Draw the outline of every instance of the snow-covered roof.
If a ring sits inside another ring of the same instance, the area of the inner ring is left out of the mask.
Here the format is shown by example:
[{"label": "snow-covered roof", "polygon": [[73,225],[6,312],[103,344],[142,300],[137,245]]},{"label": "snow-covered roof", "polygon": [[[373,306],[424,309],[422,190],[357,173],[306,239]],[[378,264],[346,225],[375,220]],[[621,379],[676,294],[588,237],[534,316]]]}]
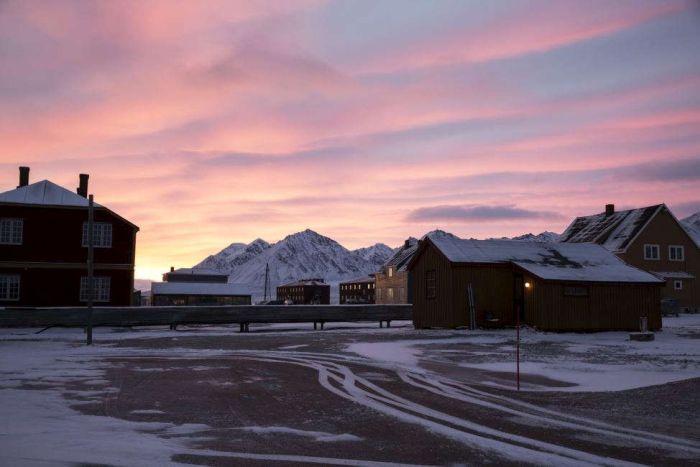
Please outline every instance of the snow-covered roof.
[{"label": "snow-covered roof", "polygon": [[688,272],[682,271],[669,271],[663,272],[651,271],[651,273],[659,277],[666,279],[692,279],[696,277]]},{"label": "snow-covered roof", "polygon": [[[89,205],[89,200],[79,195],[48,180],[44,180],[1,193],[0,194],[0,203],[23,204],[42,206],[80,207],[87,208]],[[138,231],[139,229],[136,225],[100,204],[94,201],[94,207],[106,210],[110,212],[116,217],[129,224]]]},{"label": "snow-covered roof", "polygon": [[665,205],[661,204],[628,210],[618,211],[608,215],[601,213],[589,216],[577,217],[560,237],[559,241],[569,243],[597,243],[614,252],[624,251],[631,242],[645,226]]},{"label": "snow-covered roof", "polygon": [[660,283],[658,278],[646,272],[628,265],[602,246],[595,244],[576,244],[503,240],[464,240],[453,237],[432,235],[427,238],[436,246],[449,261],[456,263],[486,263],[503,264],[512,263],[544,280],[560,280],[600,282]]},{"label": "snow-covered roof", "polygon": [[340,285],[353,284],[361,284],[375,281],[375,278],[372,276],[366,276],[364,277],[356,278],[351,280],[345,281],[340,282]]},{"label": "snow-covered roof", "polygon": [[323,279],[302,279],[296,281],[281,285],[278,287],[286,287],[307,286],[330,286],[324,282]]},{"label": "snow-covered roof", "polygon": [[227,276],[229,275],[213,269],[205,268],[179,268],[172,271],[168,272],[169,275],[191,275],[222,276]]},{"label": "snow-covered roof", "polygon": [[232,296],[251,295],[249,286],[245,284],[235,283],[212,283],[190,282],[153,282],[151,285],[151,291],[153,295],[201,295],[224,296]]},{"label": "snow-covered roof", "polygon": [[[9,203],[60,206],[88,207],[88,199],[83,197],[48,180],[44,180],[1,193],[0,194],[0,202]],[[101,205],[94,203],[94,207],[101,207]]]},{"label": "snow-covered roof", "polygon": [[411,259],[417,250],[418,242],[416,238],[409,238],[401,248],[385,263],[384,268],[387,268],[392,265],[397,271],[405,271]]}]

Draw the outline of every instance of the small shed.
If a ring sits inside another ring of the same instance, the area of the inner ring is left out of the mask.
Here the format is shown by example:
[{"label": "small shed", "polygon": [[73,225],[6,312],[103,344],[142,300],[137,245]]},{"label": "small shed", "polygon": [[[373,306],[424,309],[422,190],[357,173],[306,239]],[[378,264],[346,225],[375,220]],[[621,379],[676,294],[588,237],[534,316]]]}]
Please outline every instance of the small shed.
[{"label": "small shed", "polygon": [[663,281],[646,272],[628,265],[600,245],[510,241],[506,240],[465,240],[454,237],[428,235],[421,241],[409,267],[413,274],[414,324],[417,328],[469,326],[469,291],[471,285],[477,326],[506,326],[516,324],[518,312],[522,322],[543,330],[564,331],[638,330],[641,317],[647,317],[649,329],[661,329],[660,294]]}]

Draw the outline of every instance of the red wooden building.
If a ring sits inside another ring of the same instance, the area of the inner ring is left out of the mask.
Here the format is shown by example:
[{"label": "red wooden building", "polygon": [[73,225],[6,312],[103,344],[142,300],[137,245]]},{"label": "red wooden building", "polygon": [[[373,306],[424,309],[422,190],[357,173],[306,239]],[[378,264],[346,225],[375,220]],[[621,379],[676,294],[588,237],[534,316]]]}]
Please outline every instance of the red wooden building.
[{"label": "red wooden building", "polygon": [[[47,180],[29,184],[29,167],[20,167],[19,184],[16,189],[0,193],[0,306],[85,306],[87,301],[87,263],[88,175],[80,174],[80,184],[76,194]],[[102,205],[95,203],[94,216],[94,305],[128,306],[132,304],[136,234],[138,227]]]},{"label": "red wooden building", "polygon": [[330,285],[326,284],[323,278],[312,278],[310,279],[304,279],[278,286],[277,289],[277,300],[290,300],[295,304],[330,304]]}]

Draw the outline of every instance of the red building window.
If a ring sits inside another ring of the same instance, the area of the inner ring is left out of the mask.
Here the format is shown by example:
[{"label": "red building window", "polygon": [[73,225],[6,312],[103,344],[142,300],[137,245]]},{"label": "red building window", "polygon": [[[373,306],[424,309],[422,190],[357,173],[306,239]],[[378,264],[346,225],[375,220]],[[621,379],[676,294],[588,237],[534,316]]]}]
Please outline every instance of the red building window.
[{"label": "red building window", "polygon": [[[93,277],[93,300],[96,302],[108,302],[110,299],[110,277]],[[87,302],[88,298],[88,278],[84,276],[81,277],[80,290],[80,301]]]},{"label": "red building window", "polygon": [[20,245],[22,244],[23,230],[23,219],[11,218],[0,219],[0,244]]},{"label": "red building window", "polygon": [[20,275],[0,275],[0,300],[9,301],[15,301],[19,300],[20,296]]},{"label": "red building window", "polygon": [[[93,223],[93,246],[97,248],[111,248],[112,244],[112,224],[108,223],[98,223]],[[88,245],[88,222],[83,222],[82,241],[82,246],[87,247]]]}]

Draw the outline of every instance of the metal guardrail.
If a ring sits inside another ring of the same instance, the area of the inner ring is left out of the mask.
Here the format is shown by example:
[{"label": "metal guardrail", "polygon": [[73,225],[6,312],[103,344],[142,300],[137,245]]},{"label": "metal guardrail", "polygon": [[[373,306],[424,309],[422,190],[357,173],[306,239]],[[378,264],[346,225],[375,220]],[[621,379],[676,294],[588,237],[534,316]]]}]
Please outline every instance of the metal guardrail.
[{"label": "metal guardrail", "polygon": [[[329,322],[359,322],[366,321],[383,323],[398,320],[412,320],[412,305],[239,305],[235,306],[188,306],[102,307],[93,307],[92,326],[132,326],[196,324],[241,324],[241,331],[246,331],[249,323],[308,323],[321,324]],[[83,327],[88,323],[88,311],[86,307],[59,307],[57,308],[0,308],[0,327],[48,327],[52,326]]]}]

